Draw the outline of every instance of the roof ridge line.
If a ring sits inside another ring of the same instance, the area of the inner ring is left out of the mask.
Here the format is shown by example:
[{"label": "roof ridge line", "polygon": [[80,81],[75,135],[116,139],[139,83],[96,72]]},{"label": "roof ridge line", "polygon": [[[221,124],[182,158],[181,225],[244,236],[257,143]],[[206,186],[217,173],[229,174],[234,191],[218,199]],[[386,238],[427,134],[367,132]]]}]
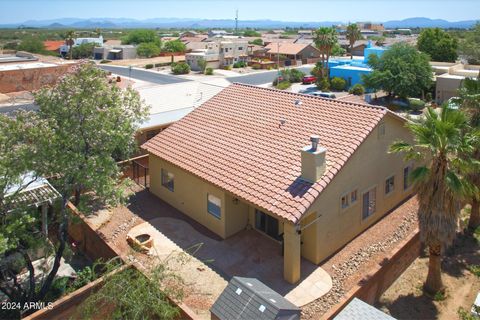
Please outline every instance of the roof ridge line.
[{"label": "roof ridge line", "polygon": [[280,90],[275,88],[264,87],[254,86],[256,85],[247,84],[236,82],[235,82],[231,84],[233,85],[237,85],[241,86],[248,87],[270,91],[279,92],[296,96],[303,96],[311,98],[313,98],[324,101],[334,101],[338,103],[350,104],[355,105],[377,109],[385,111],[390,111],[388,108],[381,106],[374,105],[366,103],[362,103],[345,101],[337,99],[326,98],[317,96],[315,96],[303,93],[298,93],[287,91]]}]

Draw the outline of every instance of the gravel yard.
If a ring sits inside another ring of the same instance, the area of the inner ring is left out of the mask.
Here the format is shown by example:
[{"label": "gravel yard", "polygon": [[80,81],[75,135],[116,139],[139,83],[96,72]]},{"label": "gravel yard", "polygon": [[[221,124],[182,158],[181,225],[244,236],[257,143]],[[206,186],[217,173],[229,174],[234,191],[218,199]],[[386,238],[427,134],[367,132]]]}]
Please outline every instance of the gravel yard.
[{"label": "gravel yard", "polygon": [[318,319],[335,304],[339,302],[346,292],[347,292],[363,278],[375,265],[379,264],[396,244],[410,234],[416,229],[417,223],[416,211],[418,206],[417,199],[414,197],[403,204],[394,211],[355,239],[320,266],[330,274],[332,278],[333,284],[331,291],[322,297],[307,305],[302,310],[302,319]]}]

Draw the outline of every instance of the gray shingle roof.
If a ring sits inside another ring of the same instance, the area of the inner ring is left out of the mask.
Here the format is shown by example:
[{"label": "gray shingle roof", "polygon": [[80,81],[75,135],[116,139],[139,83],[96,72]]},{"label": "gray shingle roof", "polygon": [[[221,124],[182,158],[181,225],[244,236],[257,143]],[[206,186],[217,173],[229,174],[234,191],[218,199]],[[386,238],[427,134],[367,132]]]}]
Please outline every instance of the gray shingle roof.
[{"label": "gray shingle roof", "polygon": [[357,298],[354,298],[333,320],[394,320],[396,319],[386,314],[372,306],[368,304]]},{"label": "gray shingle roof", "polygon": [[257,279],[251,278],[233,277],[225,289],[217,300],[210,309],[210,312],[222,320],[239,319],[245,320],[254,319],[272,319],[293,320],[300,319],[300,309],[294,305],[282,296],[268,287]]}]

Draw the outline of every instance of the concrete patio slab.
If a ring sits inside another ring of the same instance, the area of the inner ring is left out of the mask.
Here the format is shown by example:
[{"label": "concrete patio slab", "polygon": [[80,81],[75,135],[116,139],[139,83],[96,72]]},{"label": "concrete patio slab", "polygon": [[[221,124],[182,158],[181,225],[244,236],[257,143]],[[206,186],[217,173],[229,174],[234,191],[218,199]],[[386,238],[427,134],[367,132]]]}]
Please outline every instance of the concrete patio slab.
[{"label": "concrete patio slab", "polygon": [[255,230],[244,230],[225,240],[213,238],[199,231],[183,219],[177,219],[173,217],[158,217],[134,227],[129,231],[129,235],[134,236],[144,233],[150,234],[154,239],[154,247],[157,255],[163,258],[168,257],[173,252],[186,252],[195,257],[190,264],[182,267],[180,274],[191,280],[194,286],[215,300],[233,276],[255,277],[300,307],[326,294],[332,288],[332,280],[326,271],[306,260],[301,260],[302,278],[297,284],[291,285],[283,279],[283,259],[280,244]]}]

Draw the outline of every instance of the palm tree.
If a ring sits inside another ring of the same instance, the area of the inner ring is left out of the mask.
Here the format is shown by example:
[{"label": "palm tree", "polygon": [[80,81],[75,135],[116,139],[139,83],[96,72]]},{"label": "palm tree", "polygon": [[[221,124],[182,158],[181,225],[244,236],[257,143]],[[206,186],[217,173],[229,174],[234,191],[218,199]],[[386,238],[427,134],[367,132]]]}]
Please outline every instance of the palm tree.
[{"label": "palm tree", "polygon": [[424,287],[425,291],[431,295],[443,290],[443,285],[441,277],[441,259],[443,251],[450,245],[455,237],[458,219],[464,195],[468,193],[471,186],[463,177],[461,173],[468,167],[467,163],[461,159],[458,155],[472,153],[471,136],[464,134],[467,123],[466,117],[462,112],[444,107],[439,114],[429,107],[423,121],[407,124],[414,138],[414,143],[410,144],[402,141],[396,142],[390,147],[390,152],[399,153],[404,153],[406,160],[421,160],[419,166],[411,172],[410,178],[415,186],[419,202],[418,216],[421,240],[429,248],[429,262],[428,275]]},{"label": "palm tree", "polygon": [[[456,102],[458,102],[461,108],[465,111],[469,118],[470,127],[474,130],[480,130],[480,72],[477,79],[466,78],[462,83],[462,85],[458,92],[459,97]],[[473,230],[480,226],[480,194],[478,189],[473,192],[468,202],[471,204],[471,212],[469,220],[468,229]],[[478,167],[474,170],[467,177],[472,184],[476,186],[480,186],[480,168]],[[473,158],[478,164],[480,161],[480,146],[477,145],[473,154]]]},{"label": "palm tree", "polygon": [[75,42],[75,32],[72,30],[68,30],[65,36],[65,42],[69,47],[69,56],[70,60],[72,60],[72,56],[73,52],[72,48]]},{"label": "palm tree", "polygon": [[[328,64],[331,53],[334,46],[337,42],[337,36],[335,28],[331,27],[322,27],[315,31],[314,43],[316,47],[320,50],[321,56],[321,62],[323,67],[320,71],[321,78],[329,76],[329,69]],[[325,68],[325,74],[323,69],[323,68]]]},{"label": "palm tree", "polygon": [[349,40],[350,50],[350,54],[352,60],[353,58],[353,47],[356,41],[361,39],[362,38],[361,31],[358,27],[357,24],[353,23],[355,24],[349,24],[346,29],[346,39]]}]

